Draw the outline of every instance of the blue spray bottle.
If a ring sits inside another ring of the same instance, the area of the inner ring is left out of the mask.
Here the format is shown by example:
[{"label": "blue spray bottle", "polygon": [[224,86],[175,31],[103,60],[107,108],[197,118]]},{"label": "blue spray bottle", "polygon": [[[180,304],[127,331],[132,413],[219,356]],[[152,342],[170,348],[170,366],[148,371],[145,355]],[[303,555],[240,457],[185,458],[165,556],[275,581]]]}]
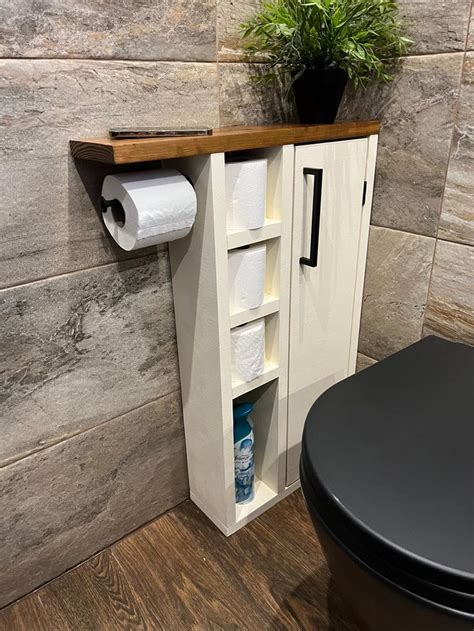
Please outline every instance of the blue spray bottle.
[{"label": "blue spray bottle", "polygon": [[234,452],[235,474],[235,495],[237,503],[245,503],[251,501],[254,497],[254,474],[255,470],[253,425],[249,416],[253,409],[253,405],[249,403],[243,403],[235,406],[233,411],[234,423]]}]

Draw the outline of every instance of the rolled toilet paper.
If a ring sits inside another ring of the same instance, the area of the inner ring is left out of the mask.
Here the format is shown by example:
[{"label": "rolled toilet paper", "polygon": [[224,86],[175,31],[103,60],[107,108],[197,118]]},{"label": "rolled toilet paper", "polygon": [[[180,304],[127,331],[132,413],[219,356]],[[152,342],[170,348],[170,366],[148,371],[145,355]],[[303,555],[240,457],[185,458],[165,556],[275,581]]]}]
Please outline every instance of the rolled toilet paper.
[{"label": "rolled toilet paper", "polygon": [[227,216],[227,224],[229,229],[236,230],[261,228],[264,224],[265,220],[267,179],[267,159],[249,159],[237,161],[227,162],[225,166],[226,192]]},{"label": "rolled toilet paper", "polygon": [[[146,247],[181,238],[189,233],[194,223],[197,207],[197,198],[193,187],[184,175],[173,169],[155,169],[146,171],[132,172],[105,176],[102,188],[103,205],[104,209],[103,218],[106,227],[120,247],[128,251]],[[106,204],[115,200],[115,204]]]},{"label": "rolled toilet paper", "polygon": [[249,382],[258,377],[263,373],[265,364],[265,322],[263,318],[231,330],[232,381],[237,382],[243,381]]},{"label": "rolled toilet paper", "polygon": [[231,311],[237,311],[243,309],[253,309],[258,307],[262,304],[264,297],[264,292],[266,261],[266,244],[261,244],[254,246],[230,251],[228,255],[229,284],[230,304]]}]

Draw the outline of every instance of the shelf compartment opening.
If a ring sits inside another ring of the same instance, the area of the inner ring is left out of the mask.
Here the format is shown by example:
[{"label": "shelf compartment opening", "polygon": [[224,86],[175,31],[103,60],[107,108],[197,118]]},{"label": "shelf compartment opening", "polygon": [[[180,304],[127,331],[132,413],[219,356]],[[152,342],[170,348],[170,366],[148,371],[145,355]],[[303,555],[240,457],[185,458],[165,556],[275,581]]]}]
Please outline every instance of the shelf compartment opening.
[{"label": "shelf compartment opening", "polygon": [[[233,328],[252,321],[278,312],[280,307],[280,277],[279,273],[280,259],[280,242],[277,240],[270,240],[265,243],[266,248],[265,257],[265,275],[263,279],[263,288],[264,296],[263,303],[258,307],[250,309],[248,308],[239,308],[239,305],[234,305],[230,299],[230,326]],[[231,285],[234,279],[230,272],[230,261],[229,264],[229,293],[232,289]],[[252,277],[248,282],[252,282]]]},{"label": "shelf compartment opening", "polygon": [[279,336],[279,323],[278,312],[265,317],[265,364],[263,373],[258,377],[249,382],[233,380],[232,385],[233,400],[234,399],[276,379],[279,377],[279,346],[278,342]]},{"label": "shelf compartment opening", "polygon": [[262,509],[275,498],[278,492],[278,382],[275,381],[262,386],[239,398],[235,403],[249,402],[255,406],[251,415],[253,427],[255,446],[255,495],[252,501],[245,504],[236,504],[236,522],[240,521]]}]

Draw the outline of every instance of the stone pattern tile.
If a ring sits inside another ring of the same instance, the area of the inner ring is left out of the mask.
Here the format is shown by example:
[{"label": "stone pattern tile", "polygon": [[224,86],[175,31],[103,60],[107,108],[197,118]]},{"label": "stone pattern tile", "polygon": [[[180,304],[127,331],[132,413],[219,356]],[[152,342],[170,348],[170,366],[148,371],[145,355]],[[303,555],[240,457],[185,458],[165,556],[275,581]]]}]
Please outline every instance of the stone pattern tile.
[{"label": "stone pattern tile", "polygon": [[428,302],[423,331],[424,335],[435,334],[448,339],[474,345],[474,247],[438,240],[434,262]]},{"label": "stone pattern tile", "polygon": [[471,15],[470,19],[469,30],[467,40],[467,45],[466,47],[468,51],[473,51],[474,49],[474,11],[473,0],[471,0]]},{"label": "stone pattern tile", "polygon": [[21,460],[0,470],[0,606],[5,605],[65,571],[186,498],[188,493],[184,441],[181,418],[181,403],[179,393],[174,392],[133,412]]},{"label": "stone pattern tile", "polygon": [[72,0],[43,0],[39,3],[33,3],[29,0],[3,0],[0,11],[0,57],[67,57],[168,60],[215,60],[216,54],[216,0],[162,0],[158,2],[127,0],[110,4],[101,0],[89,0],[85,3]]},{"label": "stone pattern tile", "polygon": [[247,58],[240,35],[240,24],[256,13],[262,4],[262,0],[217,0],[217,35],[218,57],[219,61],[237,61]]},{"label": "stone pattern tile", "polygon": [[383,125],[380,137],[372,218],[372,224],[436,237],[450,144],[454,124],[463,53],[406,58],[402,61],[393,82],[387,85],[376,85],[356,95],[349,88],[340,109],[339,119],[380,119]]},{"label": "stone pattern tile", "polygon": [[285,89],[281,82],[273,82],[261,85],[252,80],[264,71],[263,67],[259,64],[226,63],[219,64],[220,116],[220,126],[269,124],[296,120],[296,113],[292,99],[285,96]]},{"label": "stone pattern tile", "polygon": [[[406,26],[406,34],[413,42],[410,52],[419,54],[428,53],[462,51],[465,45],[471,0],[450,0],[448,4],[443,0],[399,0],[400,14]],[[240,24],[251,15],[255,13],[262,4],[262,0],[218,0],[217,7],[217,29],[218,55],[219,59],[229,61],[242,59],[243,54],[239,31]]]},{"label": "stone pattern tile", "polygon": [[69,139],[106,135],[108,128],[131,125],[182,125],[184,120],[189,125],[218,125],[217,69],[215,64],[190,64],[39,60],[0,60],[2,78],[0,156],[0,185],[2,192],[0,207],[0,288],[127,257],[105,233],[100,216],[95,210],[104,173],[112,171],[97,164],[80,161],[77,169],[69,155]]},{"label": "stone pattern tile", "polygon": [[357,359],[356,372],[359,372],[371,366],[376,363],[378,361],[361,353],[357,353]]},{"label": "stone pattern tile", "polygon": [[464,49],[468,26],[471,0],[417,0],[398,0],[401,15],[406,25],[407,35],[414,42],[409,52],[419,54],[428,53],[462,51]]},{"label": "stone pattern tile", "polygon": [[465,61],[458,110],[458,116],[452,145],[439,228],[438,236],[443,239],[474,245],[474,53],[467,53]]},{"label": "stone pattern tile", "polygon": [[162,249],[154,256],[87,270],[5,290],[0,292],[0,372],[3,382],[0,417],[4,419],[0,444],[0,463],[4,463],[131,410],[179,388],[174,316],[167,251]]},{"label": "stone pattern tile", "polygon": [[382,359],[420,339],[421,335],[435,242],[434,239],[393,230],[372,226],[370,232],[367,266],[364,291],[359,350],[363,354],[375,359]]}]

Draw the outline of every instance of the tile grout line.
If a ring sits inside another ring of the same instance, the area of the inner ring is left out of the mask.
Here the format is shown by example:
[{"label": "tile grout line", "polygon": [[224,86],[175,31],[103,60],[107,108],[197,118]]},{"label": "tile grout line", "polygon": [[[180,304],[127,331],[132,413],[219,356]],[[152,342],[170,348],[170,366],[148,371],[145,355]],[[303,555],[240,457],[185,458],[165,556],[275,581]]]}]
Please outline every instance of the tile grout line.
[{"label": "tile grout line", "polygon": [[415,231],[395,227],[371,223],[369,227],[380,228],[397,232],[400,232],[414,236],[430,239],[436,240],[436,235],[427,235],[422,233],[414,232]]},{"label": "tile grout line", "polygon": [[469,34],[469,27],[472,14],[472,8],[473,4],[471,1],[471,5],[468,18],[467,29],[463,56],[458,84],[458,91],[456,104],[447,160],[443,188],[440,203],[440,208],[432,259],[425,301],[425,306],[423,312],[423,317],[421,325],[421,337],[423,337],[423,333],[425,326],[426,318],[431,290],[436,257],[439,241],[447,241],[460,244],[458,242],[439,238],[440,227],[441,223],[448,179],[449,169],[451,162],[453,145],[459,120],[461,93],[467,55],[467,45]]},{"label": "tile grout line", "polygon": [[[232,60],[228,59],[219,59],[219,51],[217,51],[217,58],[210,60],[192,59],[182,60],[184,59],[134,58],[92,57],[81,57],[61,56],[43,57],[23,56],[19,57],[9,56],[0,57],[0,61],[53,61],[82,62],[125,63],[142,63],[155,64],[159,63],[166,64],[212,64],[265,64],[265,61],[256,59],[252,60],[243,57],[239,59]],[[415,53],[403,56],[402,59],[413,57],[434,56],[440,56],[456,54],[463,54],[474,50],[465,47],[459,50],[424,52]]]},{"label": "tile grout line", "polygon": [[136,407],[126,411],[118,415],[100,422],[96,424],[77,431],[52,441],[46,445],[31,450],[23,454],[0,463],[0,471],[37,454],[48,450],[81,435],[88,433],[115,421],[127,415],[140,410],[157,402],[164,398],[181,392],[179,387],[160,396],[150,400]]},{"label": "tile grout line", "polygon": [[[400,59],[401,60],[412,58],[440,56],[464,54],[466,52],[470,52],[470,49],[466,50],[465,47],[458,50],[441,51],[412,53],[412,54],[403,55]],[[256,64],[263,64],[268,63],[260,59],[251,59],[243,54],[240,58],[232,59],[218,59],[218,63],[229,64],[241,64],[245,65]]]},{"label": "tile grout line", "polygon": [[106,267],[124,265],[129,262],[136,261],[141,259],[146,260],[152,257],[154,257],[161,252],[165,252],[167,251],[166,247],[157,246],[158,248],[155,252],[151,252],[148,254],[139,254],[122,259],[110,261],[87,267],[75,269],[68,271],[52,275],[29,280],[6,286],[0,287],[0,294],[5,291],[8,291],[16,288],[43,282],[54,279],[66,277],[80,273]]},{"label": "tile grout line", "polygon": [[85,57],[63,56],[40,57],[28,56],[0,56],[0,61],[55,61],[78,62],[90,62],[117,63],[140,63],[155,64],[159,63],[166,64],[217,64],[217,59],[208,60],[192,59],[185,60],[181,59],[171,59],[137,58],[99,57]]}]

